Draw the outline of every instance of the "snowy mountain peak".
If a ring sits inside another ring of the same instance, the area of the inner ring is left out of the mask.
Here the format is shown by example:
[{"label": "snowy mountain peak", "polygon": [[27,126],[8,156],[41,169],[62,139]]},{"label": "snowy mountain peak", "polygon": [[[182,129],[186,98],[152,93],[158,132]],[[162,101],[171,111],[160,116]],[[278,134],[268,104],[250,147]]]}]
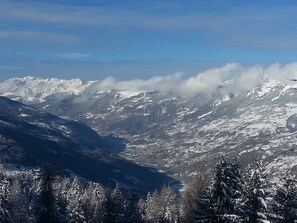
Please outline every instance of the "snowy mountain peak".
[{"label": "snowy mountain peak", "polygon": [[46,97],[55,94],[60,93],[68,95],[72,94],[77,95],[84,91],[92,82],[89,82],[85,84],[78,78],[69,80],[66,80],[54,78],[47,78],[45,79],[37,77],[28,76],[21,78],[12,78],[0,83],[0,95],[10,97],[17,100],[21,100],[27,102],[40,102],[44,101]]}]

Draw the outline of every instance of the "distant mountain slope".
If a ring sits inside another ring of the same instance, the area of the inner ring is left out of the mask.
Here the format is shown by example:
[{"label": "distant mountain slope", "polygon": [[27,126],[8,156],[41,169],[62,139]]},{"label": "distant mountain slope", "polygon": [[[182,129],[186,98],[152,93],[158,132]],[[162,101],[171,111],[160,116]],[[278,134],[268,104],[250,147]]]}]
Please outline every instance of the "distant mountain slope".
[{"label": "distant mountain slope", "polygon": [[39,111],[31,107],[0,96],[0,154],[4,162],[18,166],[27,166],[32,167],[37,166],[45,162],[49,162],[62,169],[90,180],[98,181],[106,185],[114,184],[116,182],[123,186],[128,186],[135,183],[143,191],[152,190],[164,184],[169,184],[175,182],[165,175],[151,168],[145,168],[119,157],[115,154],[108,151],[111,145],[108,138],[102,138],[86,125],[77,121],[62,119],[48,113]]},{"label": "distant mountain slope", "polygon": [[276,179],[278,175],[282,174],[289,170],[297,172],[297,118],[297,86],[294,82],[285,84],[271,79],[266,79],[259,82],[258,86],[248,91],[236,94],[225,90],[223,85],[218,86],[217,91],[211,94],[200,94],[195,97],[189,98],[182,97],[168,92],[149,91],[135,92],[130,95],[126,92],[114,90],[105,91],[86,88],[86,90],[77,95],[72,95],[62,98],[48,96],[45,101],[33,105],[61,116],[68,116],[85,122],[101,135],[115,134],[127,140],[126,149],[122,152],[121,156],[145,165],[154,166],[174,175],[176,178],[184,180],[202,170],[208,171],[214,164],[217,156],[223,153],[229,156],[238,155],[244,165],[257,157],[262,157],[266,163],[267,171]]}]

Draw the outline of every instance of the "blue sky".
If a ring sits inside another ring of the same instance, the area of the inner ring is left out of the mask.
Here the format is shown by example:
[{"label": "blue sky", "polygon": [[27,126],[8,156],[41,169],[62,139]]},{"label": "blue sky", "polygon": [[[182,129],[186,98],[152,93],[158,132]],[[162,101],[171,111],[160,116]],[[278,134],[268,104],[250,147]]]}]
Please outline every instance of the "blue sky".
[{"label": "blue sky", "polygon": [[185,72],[188,77],[213,66],[220,66],[229,62],[237,62],[244,65],[280,63],[289,63],[297,60],[297,4],[292,1],[265,0],[261,1],[215,0],[119,0],[38,0],[0,0],[0,79],[4,79],[14,76],[34,75],[67,78],[79,77],[83,79],[100,79],[110,76],[121,79],[147,78],[156,75],[164,75],[176,72]]}]

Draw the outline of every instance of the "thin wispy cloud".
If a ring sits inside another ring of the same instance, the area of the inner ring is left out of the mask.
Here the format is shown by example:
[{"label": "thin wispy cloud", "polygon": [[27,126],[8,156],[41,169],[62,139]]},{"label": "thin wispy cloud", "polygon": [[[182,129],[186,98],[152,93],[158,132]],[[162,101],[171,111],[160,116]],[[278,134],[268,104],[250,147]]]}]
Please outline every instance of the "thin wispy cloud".
[{"label": "thin wispy cloud", "polygon": [[[9,1],[0,1],[0,19],[7,20],[25,21],[35,23],[48,23],[80,26],[82,25],[108,27],[116,26],[117,27],[130,27],[150,29],[204,29],[212,31],[221,32],[222,30],[234,32],[240,26],[245,25],[245,34],[252,28],[260,28],[263,23],[268,24],[267,29],[276,28],[280,25],[281,21],[292,20],[296,20],[297,16],[294,12],[297,7],[289,6],[268,7],[264,10],[259,10],[255,9],[251,6],[247,6],[243,9],[238,7],[224,9],[227,11],[217,13],[203,10],[195,12],[196,8],[191,11],[182,12],[171,11],[167,8],[168,12],[164,13],[164,10],[171,4],[167,3],[153,4],[154,8],[150,7],[144,7],[136,4],[137,10],[134,7],[114,8],[95,6],[97,7],[75,6],[44,3],[32,3],[28,2],[25,4],[19,2]],[[216,3],[208,3],[214,7]],[[160,10],[160,5],[162,5],[163,10]]]},{"label": "thin wispy cloud", "polygon": [[6,71],[11,70],[18,70],[23,69],[21,67],[13,66],[5,65],[1,65],[0,63],[0,70]]},{"label": "thin wispy cloud", "polygon": [[58,54],[57,57],[67,59],[82,59],[90,57],[92,55],[85,53],[70,53],[66,54]]},{"label": "thin wispy cloud", "polygon": [[[102,0],[98,1],[92,0],[88,1],[78,0],[74,1],[50,0],[39,1],[35,0],[22,1],[18,0],[1,0],[0,5],[0,57],[8,59],[15,57],[15,63],[18,59],[27,58],[37,61],[44,60],[39,63],[33,63],[25,69],[34,72],[55,71],[59,69],[65,73],[76,73],[87,69],[88,73],[103,72],[99,75],[108,75],[116,73],[116,76],[127,75],[137,71],[129,71],[130,61],[161,61],[164,57],[184,62],[176,67],[176,71],[182,70],[190,61],[212,61],[219,65],[232,61],[248,64],[262,63],[266,64],[275,62],[288,63],[297,60],[297,34],[295,27],[297,20],[297,4],[287,1],[280,5],[277,1],[264,0],[250,4],[244,1],[223,1],[219,0],[209,1],[186,1],[170,0],[148,1],[132,1],[128,0],[116,1]],[[96,61],[110,61],[119,64],[115,67],[106,65],[104,71],[100,65],[91,65],[95,70],[91,72],[89,66],[78,62],[85,62],[87,58]],[[138,69],[140,77],[150,74],[160,74],[160,71],[147,65],[141,64]],[[71,60],[75,60],[75,66],[69,65]],[[92,56],[85,55],[79,52],[86,52]],[[174,71],[167,67],[166,71]],[[196,67],[192,62],[191,67]],[[120,69],[121,66],[128,69]]]},{"label": "thin wispy cloud", "polygon": [[81,37],[69,35],[63,34],[52,33],[46,32],[26,31],[0,31],[0,39],[10,40],[27,41],[32,41],[43,42],[48,43],[46,42],[57,43],[64,43],[62,44],[69,43],[77,43],[81,42]]},{"label": "thin wispy cloud", "polygon": [[[297,36],[293,29],[285,29],[286,24],[293,21],[297,22],[296,6],[288,6],[268,7],[262,10],[256,9],[251,6],[246,6],[242,8],[234,6],[234,8],[227,7],[224,12],[215,13],[211,11],[202,10],[197,12],[189,10],[183,13],[176,11],[176,9],[164,13],[164,7],[173,8],[165,2],[148,7],[143,7],[134,3],[134,7],[116,8],[102,7],[98,6],[94,7],[63,5],[44,3],[32,3],[28,2],[25,4],[19,2],[9,1],[0,1],[0,19],[8,21],[26,22],[32,24],[50,24],[60,26],[90,26],[96,28],[131,28],[155,30],[196,30],[207,33],[222,44],[226,44],[237,45],[246,47],[248,46],[257,48],[262,47],[266,48],[291,49],[297,48],[296,40]],[[215,3],[209,3],[213,8]],[[263,33],[268,34],[263,36]]]}]

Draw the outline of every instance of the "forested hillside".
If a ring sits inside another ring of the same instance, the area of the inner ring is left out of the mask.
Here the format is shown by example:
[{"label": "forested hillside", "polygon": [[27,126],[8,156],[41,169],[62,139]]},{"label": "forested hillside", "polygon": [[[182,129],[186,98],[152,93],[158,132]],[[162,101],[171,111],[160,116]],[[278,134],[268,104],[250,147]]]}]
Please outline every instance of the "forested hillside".
[{"label": "forested hillside", "polygon": [[265,169],[261,160],[257,160],[252,163],[243,172],[236,158],[228,162],[225,157],[220,157],[217,162],[212,179],[208,180],[201,173],[195,177],[190,185],[181,193],[174,191],[165,185],[162,189],[150,192],[145,196],[141,197],[133,185],[125,190],[121,190],[118,185],[114,187],[104,187],[98,183],[84,181],[78,178],[70,178],[61,176],[53,166],[43,165],[41,169],[29,170],[21,172],[6,172],[2,169],[0,173],[0,222],[40,222],[44,223],[49,222],[101,222],[105,223],[124,222],[163,223],[230,222],[249,222],[276,223],[280,222],[293,223],[297,221],[297,181],[291,175],[281,177],[278,184],[269,183],[265,174]]}]

